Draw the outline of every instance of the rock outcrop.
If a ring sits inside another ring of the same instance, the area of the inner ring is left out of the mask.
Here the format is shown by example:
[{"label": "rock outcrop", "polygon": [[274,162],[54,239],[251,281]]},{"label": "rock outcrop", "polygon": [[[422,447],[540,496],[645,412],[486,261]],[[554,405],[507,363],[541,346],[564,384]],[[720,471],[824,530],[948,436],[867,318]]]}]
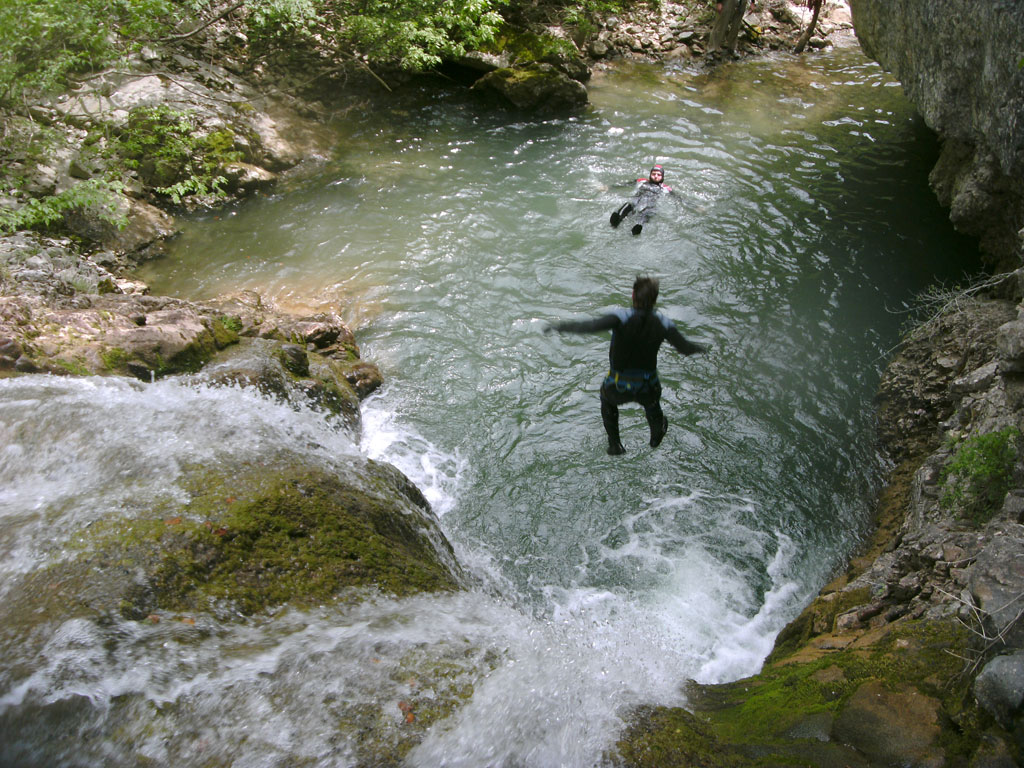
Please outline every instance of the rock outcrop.
[{"label": "rock outcrop", "polygon": [[[897,463],[878,507],[876,533],[864,552],[781,632],[763,670],[754,677],[721,686],[691,686],[689,710],[651,709],[638,715],[620,745],[623,766],[648,766],[673,764],[755,766],[795,760],[810,766],[961,765],[1003,767],[1021,764],[1020,733],[1024,732],[1024,681],[1021,658],[1024,641],[1024,463],[1024,269],[954,297],[905,339],[879,386],[879,414],[881,443]],[[1011,450],[967,453],[964,446],[995,446]]]},{"label": "rock outcrop", "polygon": [[1013,0],[972,3],[950,0],[923,3],[912,0],[850,0],[856,33],[865,52],[897,77],[929,126],[943,139],[942,154],[930,178],[933,187],[957,229],[978,238],[998,268],[1014,269],[1024,261],[1024,122],[1024,5]]},{"label": "rock outcrop", "polygon": [[[303,318],[282,313],[252,293],[202,304],[168,297],[149,296],[145,284],[116,276],[103,263],[115,266],[116,258],[110,254],[82,258],[70,241],[23,233],[0,239],[0,373],[43,373],[90,375],[127,375],[146,381],[173,374],[194,373],[213,362],[204,375],[217,381],[250,384],[269,394],[302,401],[341,417],[355,430],[359,424],[358,400],[374,391],[382,382],[378,368],[360,359],[357,341],[338,315],[329,312]],[[230,352],[242,342],[246,352]],[[256,339],[266,342],[261,348],[253,348]]]}]

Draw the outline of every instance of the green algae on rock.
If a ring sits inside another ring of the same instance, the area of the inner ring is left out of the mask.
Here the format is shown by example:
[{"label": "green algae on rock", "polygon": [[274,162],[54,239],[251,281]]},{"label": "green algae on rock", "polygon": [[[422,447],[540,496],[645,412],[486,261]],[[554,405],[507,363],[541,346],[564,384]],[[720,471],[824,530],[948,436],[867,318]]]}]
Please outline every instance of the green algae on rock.
[{"label": "green algae on rock", "polygon": [[550,64],[542,63],[532,63],[525,66],[501,68],[488,73],[475,82],[472,87],[474,91],[495,93],[501,96],[517,108],[528,111],[547,110],[570,110],[580,108],[587,104],[588,98],[585,86],[562,72]]},{"label": "green algae on rock", "polygon": [[[417,592],[454,589],[456,584],[450,550],[444,563],[433,542],[446,543],[429,513],[406,496],[408,503],[401,506],[394,496],[379,495],[330,474],[310,469],[271,473],[267,478],[239,486],[238,496],[223,495],[231,486],[214,485],[190,502],[179,525],[169,525],[158,541],[162,549],[145,585],[132,593],[123,609],[138,618],[155,610],[199,610],[224,601],[243,614],[257,613],[285,603],[308,605],[331,600],[352,587],[371,588],[400,597]],[[366,464],[369,477],[393,488],[392,479],[375,463]]]},{"label": "green algae on rock", "polygon": [[618,745],[618,766],[705,766],[737,768],[770,765],[832,766],[917,765],[958,764],[976,751],[993,722],[971,699],[963,659],[971,640],[968,629],[946,621],[903,621],[849,640],[777,660],[753,677],[721,685],[691,685],[687,709],[658,707],[639,709]]},{"label": "green algae on rock", "polygon": [[355,478],[328,471],[297,466],[239,466],[231,472],[192,470],[187,504],[167,499],[155,500],[152,511],[135,517],[96,523],[80,533],[69,557],[49,568],[32,590],[44,583],[60,585],[45,591],[46,612],[100,616],[112,613],[137,621],[158,613],[214,613],[226,619],[259,614],[286,605],[301,608],[378,593],[400,596],[457,589],[460,569],[424,498],[404,476],[390,465],[368,461]]}]

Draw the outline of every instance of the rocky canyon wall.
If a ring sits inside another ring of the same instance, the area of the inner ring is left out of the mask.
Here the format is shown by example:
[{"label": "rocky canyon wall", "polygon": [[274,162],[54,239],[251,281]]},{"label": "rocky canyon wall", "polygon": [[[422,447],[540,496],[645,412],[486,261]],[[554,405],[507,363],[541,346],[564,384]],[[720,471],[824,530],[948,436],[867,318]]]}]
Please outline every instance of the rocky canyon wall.
[{"label": "rocky canyon wall", "polygon": [[1024,0],[850,0],[854,26],[864,52],[901,80],[906,93],[944,143],[941,156],[929,179],[941,203],[950,209],[950,219],[959,230],[976,238],[995,267],[1009,270],[1024,264]]}]

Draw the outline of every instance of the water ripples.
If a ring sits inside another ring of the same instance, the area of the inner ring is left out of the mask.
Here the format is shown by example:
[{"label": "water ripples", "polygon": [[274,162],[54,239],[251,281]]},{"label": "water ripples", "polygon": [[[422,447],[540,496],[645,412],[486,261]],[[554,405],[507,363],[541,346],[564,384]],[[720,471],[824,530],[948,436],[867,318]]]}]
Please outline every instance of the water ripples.
[{"label": "water ripples", "polygon": [[[775,634],[842,562],[863,533],[881,465],[872,441],[871,401],[884,354],[898,334],[897,320],[885,312],[963,257],[925,183],[936,147],[884,72],[852,53],[731,64],[711,73],[643,67],[595,76],[592,109],[578,118],[526,121],[479,112],[458,93],[398,99],[339,127],[338,159],[280,193],[190,224],[166,261],[145,268],[155,292],[202,298],[250,287],[287,306],[340,311],[353,326],[365,357],[381,365],[387,385],[364,405],[365,453],[394,463],[424,488],[457,552],[481,584],[474,593],[295,619],[309,629],[268,630],[251,641],[272,651],[241,656],[237,675],[201,681],[200,690],[158,689],[147,696],[181,703],[185,724],[215,713],[223,733],[238,735],[241,720],[274,703],[281,734],[261,734],[255,753],[299,756],[316,765],[343,764],[353,742],[334,736],[337,717],[307,723],[311,698],[341,718],[343,696],[364,696],[383,711],[401,687],[365,662],[376,657],[392,673],[416,646],[462,635],[492,669],[465,670],[474,696],[409,755],[411,765],[595,765],[619,726],[622,708],[640,701],[678,704],[680,679],[722,680],[756,671]],[[596,392],[607,368],[607,336],[543,335],[544,323],[624,307],[638,272],[662,278],[661,308],[690,337],[713,346],[710,355],[688,358],[663,350],[660,367],[670,431],[657,452],[647,446],[647,427],[638,408],[622,409],[625,457],[607,457]],[[664,201],[639,238],[607,220],[654,162],[661,162],[677,197]],[[352,449],[295,425],[238,439],[311,447],[315,455]],[[300,725],[313,730],[308,751],[287,736]],[[215,630],[196,658],[216,653]],[[301,643],[315,645],[305,676]],[[140,654],[146,659],[156,640],[139,640]]]}]

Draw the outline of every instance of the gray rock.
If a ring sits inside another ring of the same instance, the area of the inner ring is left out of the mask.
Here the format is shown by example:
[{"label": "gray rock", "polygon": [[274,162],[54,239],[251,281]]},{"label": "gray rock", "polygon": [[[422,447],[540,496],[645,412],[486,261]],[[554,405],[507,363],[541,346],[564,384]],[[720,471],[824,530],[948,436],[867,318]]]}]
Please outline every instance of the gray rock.
[{"label": "gray rock", "polygon": [[1024,623],[1017,620],[1024,610],[1024,526],[1017,524],[1006,524],[979,553],[970,573],[969,587],[986,619],[986,629],[991,637],[1000,636],[1008,647],[1024,647]]},{"label": "gray rock", "polygon": [[246,193],[271,186],[276,180],[277,175],[263,168],[242,162],[234,162],[225,166],[223,170],[228,183],[229,190]]},{"label": "gray rock", "polygon": [[956,393],[962,393],[977,392],[987,390],[992,384],[998,371],[998,363],[993,361],[952,382],[951,386],[951,390]]},{"label": "gray rock", "polygon": [[458,63],[469,68],[482,72],[487,72],[510,66],[511,62],[507,54],[503,52],[500,54],[495,54],[478,51],[470,51],[458,60]]},{"label": "gray rock", "polygon": [[524,67],[498,69],[483,76],[472,86],[473,90],[497,94],[517,108],[531,112],[562,112],[584,106],[588,101],[586,88],[578,81],[561,72],[551,64],[542,63]]},{"label": "gray rock", "polygon": [[1018,651],[1010,655],[998,656],[989,662],[974,681],[974,693],[979,705],[995,717],[1002,727],[1012,731],[1015,720],[1019,718],[1024,700],[1024,651]]},{"label": "gray rock", "polygon": [[943,138],[942,155],[930,178],[941,203],[950,207],[952,220],[960,230],[977,237],[999,265],[1019,266],[1024,256],[1024,243],[1018,233],[1024,214],[1024,141],[1020,127],[1024,122],[1024,70],[1018,65],[1024,45],[1024,3],[1003,1],[965,4],[956,0],[935,0],[926,4],[913,0],[849,0],[857,36],[865,52],[898,77],[911,101],[919,108],[927,124]]},{"label": "gray rock", "polygon": [[1018,319],[1007,323],[999,328],[996,341],[996,349],[1000,359],[1002,370],[1016,369],[1024,364],[1024,320]]}]

